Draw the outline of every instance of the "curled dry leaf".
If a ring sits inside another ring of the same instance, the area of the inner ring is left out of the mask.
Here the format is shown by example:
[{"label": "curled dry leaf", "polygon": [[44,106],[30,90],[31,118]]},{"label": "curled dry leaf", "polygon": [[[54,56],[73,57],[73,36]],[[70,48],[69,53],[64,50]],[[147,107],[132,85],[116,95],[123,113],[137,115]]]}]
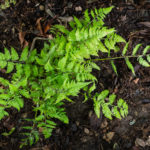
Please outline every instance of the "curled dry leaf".
[{"label": "curled dry leaf", "polygon": [[137,79],[133,80],[134,83],[137,84],[138,84],[139,80],[139,78],[135,78]]},{"label": "curled dry leaf", "polygon": [[43,35],[43,30],[41,24],[42,17],[41,17],[39,18],[38,18],[36,22],[37,27],[38,31],[39,29],[40,35]]},{"label": "curled dry leaf", "polygon": [[19,33],[19,38],[22,49],[23,48],[29,45],[29,44],[25,39],[25,37],[26,33],[21,31]]},{"label": "curled dry leaf", "polygon": [[55,16],[54,18],[44,23],[43,27],[44,31],[44,34],[46,34],[48,30],[50,30],[53,20],[57,17]]},{"label": "curled dry leaf", "polygon": [[50,30],[53,20],[57,17],[55,15],[55,17],[50,20],[47,21],[46,20],[42,26],[41,22],[42,18],[37,19],[36,23],[37,27],[37,28],[39,31],[41,36],[46,36],[47,31]]}]

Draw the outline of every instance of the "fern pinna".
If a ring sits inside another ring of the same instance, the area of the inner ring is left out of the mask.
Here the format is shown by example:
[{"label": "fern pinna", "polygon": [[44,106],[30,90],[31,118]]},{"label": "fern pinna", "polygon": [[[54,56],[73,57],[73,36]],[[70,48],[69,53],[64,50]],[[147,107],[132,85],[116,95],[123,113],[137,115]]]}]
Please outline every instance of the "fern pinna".
[{"label": "fern pinna", "polygon": [[[91,56],[98,56],[98,52],[104,53],[108,54],[108,58],[100,59],[96,60],[110,60],[113,69],[117,74],[117,69],[113,60],[120,58],[124,58],[129,69],[134,73],[134,68],[129,59],[131,57],[137,57],[140,64],[147,67],[149,66],[150,56],[148,53],[150,46],[147,46],[144,50],[142,55],[136,56],[137,51],[141,45],[137,45],[133,50],[132,56],[125,56],[128,49],[128,43],[120,36],[116,33],[114,28],[106,28],[103,21],[107,14],[111,11],[113,7],[106,8],[102,8],[84,12],[84,17],[80,20],[74,16],[74,20],[69,23],[71,28],[71,30],[66,29],[65,26],[59,25],[55,25],[50,31],[56,35],[50,42],[50,44],[45,44],[40,53],[35,49],[30,52],[27,46],[22,52],[20,57],[14,48],[9,51],[8,49],[4,48],[4,53],[0,53],[0,68],[5,69],[5,73],[11,73],[11,79],[5,79],[0,76],[0,119],[2,119],[6,116],[8,116],[7,108],[15,107],[19,111],[24,105],[24,100],[32,100],[33,106],[33,110],[35,113],[35,117],[31,119],[28,118],[24,120],[31,122],[32,125],[23,127],[23,135],[25,136],[22,140],[20,147],[21,148],[26,145],[31,145],[39,140],[40,135],[43,134],[45,138],[49,138],[53,130],[56,126],[54,119],[57,119],[67,124],[69,121],[64,108],[64,102],[66,101],[72,102],[71,96],[77,96],[82,88],[86,91],[85,95],[88,99],[92,99],[94,103],[94,110],[97,116],[100,117],[100,110],[102,107],[102,111],[105,116],[110,119],[114,116],[120,119],[128,114],[128,106],[124,100],[120,99],[116,102],[116,94],[109,94],[108,90],[101,91],[93,96],[93,92],[96,88],[97,79],[92,73],[92,69],[100,70],[100,67],[91,58]],[[111,51],[118,52],[120,47],[116,44],[120,42],[126,43],[121,56],[116,58],[111,58]],[[147,57],[147,61],[145,60],[145,56]]]}]

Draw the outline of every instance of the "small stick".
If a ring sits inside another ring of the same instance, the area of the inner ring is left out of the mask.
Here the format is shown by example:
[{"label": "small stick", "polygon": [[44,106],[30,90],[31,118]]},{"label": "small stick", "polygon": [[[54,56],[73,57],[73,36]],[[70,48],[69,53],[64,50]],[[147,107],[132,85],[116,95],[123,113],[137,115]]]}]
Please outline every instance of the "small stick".
[{"label": "small stick", "polygon": [[30,49],[30,53],[34,48],[36,40],[51,40],[49,38],[39,37],[35,37],[32,42]]}]

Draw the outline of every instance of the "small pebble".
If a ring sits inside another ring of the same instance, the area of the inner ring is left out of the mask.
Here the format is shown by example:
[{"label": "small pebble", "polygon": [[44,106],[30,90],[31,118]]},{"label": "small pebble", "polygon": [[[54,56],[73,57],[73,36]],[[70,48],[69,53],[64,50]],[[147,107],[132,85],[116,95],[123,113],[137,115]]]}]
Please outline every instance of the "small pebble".
[{"label": "small pebble", "polygon": [[42,5],[39,6],[40,11],[44,11],[45,7]]},{"label": "small pebble", "polygon": [[6,40],[3,40],[3,44],[5,45],[6,44]]},{"label": "small pebble", "polygon": [[90,133],[89,130],[90,129],[84,128],[84,133],[89,134]]},{"label": "small pebble", "polygon": [[76,12],[82,11],[82,7],[80,6],[76,7],[75,6],[75,11],[78,11]]},{"label": "small pebble", "polygon": [[134,119],[128,123],[130,124],[128,125],[132,125],[131,126],[135,124],[136,120]]}]

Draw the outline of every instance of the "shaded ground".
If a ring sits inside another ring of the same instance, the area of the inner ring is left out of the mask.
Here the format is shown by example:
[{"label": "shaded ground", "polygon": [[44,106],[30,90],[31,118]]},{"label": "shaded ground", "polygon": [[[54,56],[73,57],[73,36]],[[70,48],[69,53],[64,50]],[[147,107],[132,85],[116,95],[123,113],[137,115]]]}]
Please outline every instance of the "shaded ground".
[{"label": "shaded ground", "polygon": [[[117,78],[113,72],[108,62],[103,66],[101,72],[94,72],[97,76],[99,80],[98,86],[99,90],[104,89],[108,89],[126,100],[129,105],[129,114],[125,119],[121,120],[115,119],[112,122],[104,118],[96,119],[93,110],[92,101],[88,101],[87,103],[82,103],[82,96],[75,98],[76,104],[68,104],[66,107],[70,121],[69,125],[59,124],[58,128],[54,131],[52,137],[48,140],[41,139],[38,143],[30,148],[28,147],[23,149],[40,150],[113,150],[150,150],[150,72],[149,68],[142,68],[133,58],[132,63],[134,64],[137,76],[134,78],[122,60],[116,61],[118,69],[119,75]],[[4,10],[0,10],[0,50],[2,51],[4,47],[10,47],[12,46],[19,51],[25,46],[40,48],[43,44],[45,37],[49,37],[48,29],[52,24],[59,23],[66,24],[74,14],[78,17],[82,16],[82,12],[86,9],[105,7],[109,6],[113,4],[115,8],[106,20],[106,24],[111,27],[115,27],[118,33],[131,42],[131,48],[138,43],[144,43],[144,45],[150,44],[150,3],[148,1],[133,1],[131,0],[119,1],[85,0],[80,1],[76,0],[18,0],[16,5]],[[21,136],[18,134],[22,125],[21,118],[32,116],[32,108],[30,108],[30,103],[27,101],[23,110],[19,113],[14,110],[10,110],[12,115],[10,118],[6,118],[3,122],[0,123],[0,132],[8,131],[15,126],[18,130],[8,137],[0,136],[0,148],[4,150],[17,150]],[[33,45],[33,40],[37,37],[41,37],[43,40],[37,40]]]}]

